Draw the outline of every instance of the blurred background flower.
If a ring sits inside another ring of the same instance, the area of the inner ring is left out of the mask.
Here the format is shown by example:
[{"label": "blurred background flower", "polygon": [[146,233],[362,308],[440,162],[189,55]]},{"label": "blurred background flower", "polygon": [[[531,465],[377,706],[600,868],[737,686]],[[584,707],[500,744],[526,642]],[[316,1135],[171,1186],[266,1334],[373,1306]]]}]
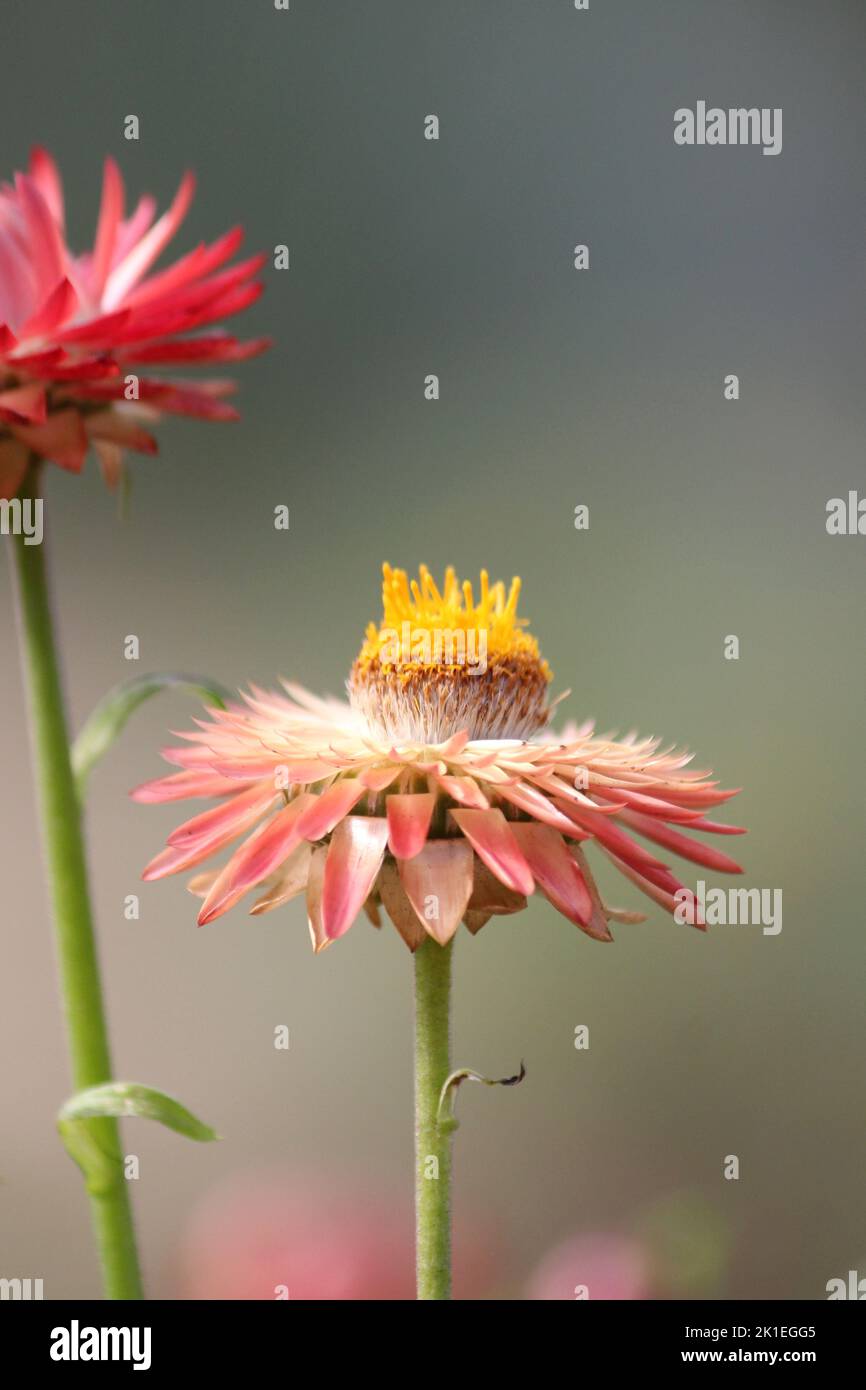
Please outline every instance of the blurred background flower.
[{"label": "blurred background flower", "polygon": [[[413,1300],[415,1295],[412,1205],[389,1200],[383,1191],[359,1186],[353,1175],[335,1175],[330,1181],[303,1173],[244,1172],[210,1190],[196,1207],[179,1241],[174,1276],[177,1296],[192,1299],[274,1299],[278,1296],[301,1300]],[[455,1298],[484,1298],[502,1277],[502,1254],[494,1227],[476,1214],[462,1213],[455,1235]]]},{"label": "blurred background flower", "polygon": [[105,159],[101,200],[92,251],[75,254],[67,243],[64,189],[56,162],[46,149],[37,147],[31,153],[29,169],[0,186],[0,497],[17,492],[32,454],[49,460],[74,473],[80,472],[92,444],[109,487],[120,481],[124,449],[151,455],[158,449],[156,438],[142,426],[166,413],[215,420],[234,420],[239,413],[223,399],[234,391],[234,382],[223,379],[190,380],[153,375],[153,366],[238,362],[262,352],[270,341],[262,338],[242,342],[215,324],[251,305],[264,287],[255,277],[266,259],[260,254],[227,267],[244,237],[239,226],[209,244],[200,244],[168,267],[148,273],[180,228],[192,201],[195,179],[187,172],[168,210],[155,221],[156,199],[144,194],[127,217],[124,183],[116,161]]},{"label": "blurred background flower", "polygon": [[531,1300],[574,1300],[579,1297],[594,1300],[639,1300],[651,1297],[647,1253],[639,1242],[629,1237],[612,1233],[595,1233],[575,1236],[554,1247],[541,1261],[529,1280],[526,1295]]}]

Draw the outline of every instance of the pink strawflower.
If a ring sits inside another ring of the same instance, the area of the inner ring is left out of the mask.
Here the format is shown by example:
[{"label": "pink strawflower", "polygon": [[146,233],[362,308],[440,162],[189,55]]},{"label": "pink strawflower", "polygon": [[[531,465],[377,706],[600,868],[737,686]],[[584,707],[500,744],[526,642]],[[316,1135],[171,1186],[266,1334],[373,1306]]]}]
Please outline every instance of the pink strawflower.
[{"label": "pink strawflower", "polygon": [[220,420],[236,419],[237,411],[225,401],[234,384],[223,379],[198,382],[139,374],[153,366],[239,361],[267,348],[266,339],[241,342],[214,324],[248,307],[263,290],[254,278],[266,259],[258,255],[225,268],[243,240],[238,227],[209,245],[201,244],[165,270],[147,274],[183,221],[193,197],[194,177],[187,172],[169,209],[155,221],[155,201],[146,194],[127,218],[122,178],[113,159],[107,158],[93,250],[76,256],[65,241],[63,188],[55,162],[44,149],[32,152],[29,173],[17,173],[13,184],[0,185],[0,498],[16,494],[33,454],[78,474],[92,443],[109,487],[119,480],[124,449],[154,454],[158,443],[144,425],[166,413]]},{"label": "pink strawflower", "polygon": [[218,797],[218,804],[179,826],[143,874],[148,881],[193,868],[240,839],[224,866],[200,874],[189,887],[205,899],[197,921],[211,923],[256,888],[252,914],[273,910],[304,891],[313,946],[318,951],[347,931],[363,908],[377,926],[383,907],[412,951],[428,936],[445,945],[462,920],[474,934],[494,915],[518,912],[536,887],[562,915],[596,940],[611,941],[610,921],[644,921],[644,917],[604,905],[583,848],[591,842],[647,897],[671,912],[680,904],[696,926],[703,926],[697,900],[657,855],[637,842],[634,835],[708,868],[741,873],[733,859],[682,832],[741,833],[705,818],[704,811],[732,797],[702,772],[685,770],[691,756],[647,739],[595,736],[589,724],[558,736],[549,729],[549,669],[516,612],[520,584],[491,586],[482,572],[480,600],[448,570],[442,594],[424,567],[417,582],[385,565],[383,622],[370,628],[349,680],[350,703],[315,697],[294,684],[277,694],[255,689],[225,710],[213,709],[181,747],[165,749],[163,756],[180,770],[132,793],[142,803]]}]

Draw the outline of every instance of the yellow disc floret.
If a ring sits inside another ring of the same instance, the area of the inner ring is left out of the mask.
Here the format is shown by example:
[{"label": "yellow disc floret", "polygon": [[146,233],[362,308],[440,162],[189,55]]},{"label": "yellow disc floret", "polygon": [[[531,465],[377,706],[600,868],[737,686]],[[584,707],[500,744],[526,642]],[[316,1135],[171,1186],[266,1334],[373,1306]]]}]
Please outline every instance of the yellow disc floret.
[{"label": "yellow disc floret", "polygon": [[441,592],[426,566],[420,566],[418,579],[409,580],[405,571],[383,565],[383,617],[380,625],[370,623],[348,684],[352,701],[373,724],[391,736],[435,741],[465,727],[474,738],[523,737],[541,727],[547,720],[545,694],[551,675],[533,636],[525,630],[527,621],[516,615],[521,582],[515,577],[508,592],[501,581],[491,585],[486,571],[481,572],[477,603],[471,582],[460,583],[453,568],[448,567]]}]

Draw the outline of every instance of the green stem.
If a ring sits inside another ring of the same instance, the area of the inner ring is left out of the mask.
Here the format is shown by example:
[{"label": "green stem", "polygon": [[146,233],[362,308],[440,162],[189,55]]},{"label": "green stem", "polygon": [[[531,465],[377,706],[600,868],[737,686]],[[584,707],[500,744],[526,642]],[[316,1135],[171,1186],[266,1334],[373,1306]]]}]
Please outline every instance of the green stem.
[{"label": "green stem", "polygon": [[437,1118],[440,1094],[450,1070],[449,1026],[452,942],[443,947],[430,938],[415,952],[415,1162],[417,1299],[422,1300],[448,1300],[451,1296],[451,1222],[450,1217],[451,1127],[438,1125]]},{"label": "green stem", "polygon": [[[19,533],[14,546],[21,643],[41,822],[54,922],[55,944],[74,1086],[76,1091],[109,1081],[112,1071],[92,919],[80,812],[73,775],[46,574],[44,544],[28,545]],[[118,1127],[114,1119],[89,1120],[94,1140],[112,1162],[117,1177],[106,1191],[89,1195],[106,1296],[112,1299],[140,1299],[142,1291],[127,1184],[125,1179]],[[38,466],[33,464],[19,494],[22,504],[38,499],[40,477]]]}]

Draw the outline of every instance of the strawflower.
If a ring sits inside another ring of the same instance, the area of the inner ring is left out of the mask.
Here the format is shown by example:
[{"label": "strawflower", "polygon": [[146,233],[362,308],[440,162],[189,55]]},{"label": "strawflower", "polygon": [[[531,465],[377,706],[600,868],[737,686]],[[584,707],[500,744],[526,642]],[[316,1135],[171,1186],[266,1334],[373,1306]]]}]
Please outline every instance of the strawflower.
[{"label": "strawflower", "polygon": [[517,609],[520,582],[492,584],[482,571],[478,596],[449,569],[441,592],[424,566],[415,581],[385,565],[382,623],[370,625],[348,680],[349,702],[318,698],[295,684],[273,693],[254,688],[224,708],[215,708],[163,756],[178,770],[133,792],[141,803],[206,798],[217,804],[180,824],[143,874],[148,881],[196,868],[228,850],[226,863],[197,873],[188,886],[203,899],[198,923],[214,922],[254,890],[253,915],[276,910],[303,892],[313,947],[318,952],[345,934],[362,911],[379,927],[383,908],[415,957],[416,1272],[419,1299],[450,1298],[450,1176],[454,1097],[461,1080],[487,1081],[469,1068],[450,1073],[449,1006],[453,937],[462,921],[473,935],[495,916],[520,912],[535,888],[567,919],[596,941],[612,941],[611,922],[642,922],[642,914],[604,903],[585,850],[599,850],[650,900],[702,927],[697,899],[656,853],[656,847],[720,871],[741,872],[735,861],[685,832],[739,833],[704,814],[734,794],[688,766],[689,755],[647,738],[596,736],[589,724],[555,733],[551,729],[550,672]]},{"label": "strawflower", "polygon": [[[633,837],[717,871],[742,872],[735,860],[683,832],[739,833],[739,829],[707,819],[704,812],[735,795],[688,766],[690,756],[651,739],[598,737],[588,724],[556,734],[549,729],[549,669],[516,613],[520,583],[491,585],[483,572],[479,599],[448,570],[441,594],[425,567],[416,582],[385,566],[383,622],[370,627],[349,679],[349,703],[321,699],[288,682],[282,693],[253,689],[225,710],[212,709],[197,730],[162,755],[180,770],[132,793],[142,803],[216,797],[218,805],[181,824],[143,874],[149,880],[192,869],[239,841],[224,866],[196,876],[189,886],[204,899],[197,921],[211,923],[257,889],[252,914],[273,911],[304,891],[313,946],[319,951],[347,932],[363,908],[377,926],[383,907],[412,951],[429,937],[445,946],[462,921],[474,934],[493,916],[519,912],[536,888],[562,915],[595,940],[612,941],[611,922],[644,920],[640,913],[612,908],[603,902],[585,851],[597,848],[645,895],[672,913],[679,904],[696,926],[702,926],[698,902],[657,853]],[[486,662],[457,662],[460,632],[485,634]],[[424,659],[442,633],[451,633],[450,663]],[[409,648],[399,642],[404,624],[409,627]]]},{"label": "strawflower", "polygon": [[153,265],[180,228],[192,200],[196,180],[187,172],[170,207],[157,219],[154,198],[144,195],[127,216],[123,180],[114,160],[105,160],[102,193],[92,250],[75,255],[66,241],[63,188],[55,162],[43,148],[32,152],[29,171],[0,186],[0,497],[14,497],[34,456],[78,474],[92,445],[108,485],[114,487],[120,477],[125,449],[152,455],[158,443],[147,427],[165,413],[228,421],[238,413],[226,400],[234,384],[222,378],[196,381],[151,374],[154,367],[236,362],[266,349],[268,339],[241,341],[215,325],[252,304],[263,288],[255,277],[266,259],[260,254],[228,266],[244,236],[237,227],[208,245],[201,244],[167,267],[152,273]]},{"label": "strawflower", "polygon": [[[63,191],[57,167],[47,151],[36,148],[27,172],[0,186],[0,499],[5,529],[12,532],[20,637],[44,849],[74,1093],[64,1108],[63,1139],[85,1173],[106,1295],[113,1299],[139,1299],[142,1285],[117,1120],[119,1114],[176,1115],[176,1101],[130,1082],[112,1090],[113,1069],[102,992],[84,845],[82,781],[73,759],[64,705],[41,518],[44,463],[79,473],[92,446],[109,488],[123,477],[125,450],[154,454],[157,442],[147,426],[166,414],[233,420],[237,412],[225,400],[234,384],[221,378],[195,381],[151,374],[154,365],[180,366],[238,361],[266,348],[264,338],[242,343],[216,324],[252,304],[263,288],[255,278],[265,258],[258,256],[228,265],[243,237],[239,227],[160,270],[152,269],[186,215],[193,194],[194,178],[186,174],[169,209],[157,218],[154,200],[145,195],[127,215],[123,182],[114,160],[106,160],[93,249],[74,255],[66,240]],[[126,720],[107,714],[96,744],[104,752]],[[129,709],[165,682],[159,677],[133,698]]]}]

